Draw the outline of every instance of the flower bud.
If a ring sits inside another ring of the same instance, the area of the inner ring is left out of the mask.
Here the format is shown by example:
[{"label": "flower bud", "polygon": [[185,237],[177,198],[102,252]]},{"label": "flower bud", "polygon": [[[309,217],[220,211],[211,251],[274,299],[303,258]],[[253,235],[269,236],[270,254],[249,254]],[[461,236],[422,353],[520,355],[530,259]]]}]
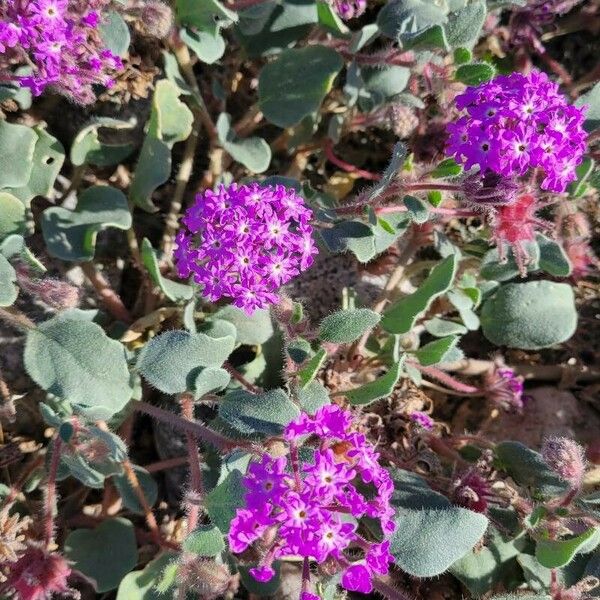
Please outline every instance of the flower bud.
[{"label": "flower bud", "polygon": [[150,36],[160,39],[166,38],[170,32],[173,25],[173,14],[171,8],[166,4],[158,0],[151,1],[145,3],[141,12],[141,20],[147,34]]},{"label": "flower bud", "polygon": [[66,598],[75,598],[77,593],[69,588],[67,580],[71,573],[71,569],[65,559],[57,553],[49,553],[39,545],[31,543],[16,563],[11,564],[5,580],[0,586],[1,594],[11,593],[17,598],[24,600],[29,599],[57,597]]},{"label": "flower bud", "polygon": [[496,360],[493,368],[484,375],[484,390],[487,398],[495,404],[499,405],[503,409],[508,412],[521,412],[524,406],[524,393],[523,377],[516,375],[514,370],[508,367],[500,360]]},{"label": "flower bud", "polygon": [[216,563],[214,560],[186,553],[182,556],[178,571],[178,579],[181,583],[183,589],[206,600],[215,599],[224,595],[229,588],[232,580],[231,575],[228,569],[225,565]]},{"label": "flower bud", "polygon": [[45,304],[59,311],[77,307],[79,303],[79,290],[74,286],[64,281],[49,277],[38,278],[31,276],[30,272],[24,267],[17,268],[17,280],[20,287],[30,295],[35,297]]},{"label": "flower bud", "polygon": [[401,139],[405,139],[409,137],[417,127],[419,123],[419,119],[411,108],[401,104],[397,103],[390,106],[390,117],[392,129],[397,136]]},{"label": "flower bud", "polygon": [[547,465],[558,474],[560,478],[570,484],[572,488],[576,489],[581,486],[585,469],[585,461],[583,448],[573,440],[565,437],[554,437],[546,439],[542,448],[542,456]]},{"label": "flower bud", "polygon": [[487,481],[475,470],[470,470],[456,478],[452,484],[452,500],[455,504],[479,513],[486,513],[488,506],[488,502],[493,494]]},{"label": "flower bud", "polygon": [[487,170],[483,175],[479,172],[473,173],[466,176],[461,183],[462,192],[466,201],[476,208],[492,208],[509,204],[513,204],[519,190],[519,184],[512,178],[506,177]]}]

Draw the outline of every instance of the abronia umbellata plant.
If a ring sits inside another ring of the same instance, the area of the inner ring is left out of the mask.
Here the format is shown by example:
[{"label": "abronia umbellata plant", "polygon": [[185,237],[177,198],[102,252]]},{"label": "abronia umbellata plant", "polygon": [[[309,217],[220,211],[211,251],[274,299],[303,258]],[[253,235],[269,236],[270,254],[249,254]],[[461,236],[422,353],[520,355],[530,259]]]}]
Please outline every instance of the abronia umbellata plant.
[{"label": "abronia umbellata plant", "polygon": [[[599,70],[571,48],[600,25],[597,2],[589,1],[445,0],[7,0],[0,5],[0,368],[0,596],[20,600],[93,597],[126,600],[266,597],[329,600],[351,594],[378,595],[394,600],[446,598],[581,600],[598,596],[600,574],[597,416],[569,409],[569,398],[590,400],[598,386],[597,349],[590,337],[598,282],[593,242],[597,210],[600,109]],[[564,394],[554,420],[548,420],[551,394]]]}]

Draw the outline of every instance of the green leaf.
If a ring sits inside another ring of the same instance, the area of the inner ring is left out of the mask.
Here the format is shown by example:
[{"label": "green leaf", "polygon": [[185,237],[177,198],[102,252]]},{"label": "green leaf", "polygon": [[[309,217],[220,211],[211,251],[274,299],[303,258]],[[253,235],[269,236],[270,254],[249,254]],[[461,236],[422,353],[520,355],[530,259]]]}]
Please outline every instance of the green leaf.
[{"label": "green leaf", "polygon": [[556,475],[543,460],[540,454],[530,449],[519,442],[505,441],[496,445],[495,453],[499,462],[498,467],[506,471],[517,483],[530,489],[543,498],[550,498],[563,495],[570,487]]},{"label": "green leaf", "polygon": [[[514,255],[513,249],[509,247],[505,258],[501,258],[499,248],[495,247],[486,252],[482,259],[480,270],[481,275],[488,280],[501,282],[509,280],[519,276],[520,270]],[[527,272],[536,272],[539,268],[540,252],[540,248],[536,240],[523,243],[523,247],[529,258],[528,262],[526,266]]]},{"label": "green leaf", "polygon": [[600,127],[600,83],[596,83],[593,88],[578,98],[574,104],[578,107],[586,106],[588,107],[585,113],[586,120],[583,127],[589,132],[593,131],[599,127]]},{"label": "green leaf", "polygon": [[24,354],[24,361],[27,372],[41,388],[69,402],[89,418],[106,420],[123,408],[131,398],[133,389],[130,380],[124,347],[118,342],[107,337],[102,328],[90,321],[76,320],[58,316],[42,323],[38,327],[28,331]]},{"label": "green leaf", "polygon": [[454,61],[456,65],[468,63],[472,61],[472,54],[470,50],[462,47],[459,47],[454,50]]},{"label": "green leaf", "polygon": [[34,129],[22,125],[9,123],[5,120],[0,120],[0,188],[18,188],[27,185],[32,171],[34,151],[38,138]]},{"label": "green leaf", "polygon": [[475,45],[481,34],[485,19],[487,15],[487,9],[485,0],[476,0],[455,11],[448,14],[448,21],[444,27],[449,46],[453,48],[463,47],[471,49]]},{"label": "green leaf", "polygon": [[377,24],[381,32],[388,37],[399,41],[403,46],[421,35],[427,30],[435,26],[439,26],[447,22],[446,10],[429,0],[393,0],[385,5],[379,12],[377,18]]},{"label": "green leaf", "polygon": [[236,341],[238,344],[257,345],[263,344],[272,337],[274,330],[269,310],[265,309],[255,310],[253,314],[249,316],[242,310],[236,307],[230,305],[220,309],[215,313],[214,317],[228,322],[235,326],[237,333]]},{"label": "green leaf", "polygon": [[77,166],[89,164],[101,167],[118,164],[130,155],[135,147],[134,143],[106,143],[100,140],[100,130],[105,129],[114,131],[131,130],[134,126],[134,122],[107,118],[96,118],[93,122],[82,128],[73,140],[70,151],[70,159],[73,165]]},{"label": "green leaf", "polygon": [[467,328],[461,324],[453,321],[444,320],[437,317],[425,322],[424,325],[427,332],[437,337],[442,337],[459,334],[461,335],[467,333]]},{"label": "green leaf", "polygon": [[122,579],[117,592],[116,600],[164,600],[165,596],[165,592],[157,590],[157,584],[161,581],[164,570],[171,564],[175,564],[176,555],[172,553],[164,553],[146,565],[144,569],[130,572]]},{"label": "green leaf", "polygon": [[404,204],[408,210],[408,214],[413,222],[419,225],[425,223],[429,218],[429,211],[426,204],[417,197],[410,195],[406,195],[403,200]]},{"label": "green leaf", "polygon": [[17,298],[18,294],[18,289],[14,284],[16,281],[16,272],[5,256],[0,253],[0,307],[4,307],[11,306]]},{"label": "green leaf", "polygon": [[6,189],[20,199],[27,207],[35,196],[50,196],[56,179],[64,162],[65,154],[62,144],[54,137],[49,134],[40,126],[36,126],[33,130],[37,136],[32,161],[30,175],[25,185]]},{"label": "green leaf", "polygon": [[451,254],[433,268],[428,277],[414,293],[399,300],[384,312],[381,324],[384,329],[391,333],[403,334],[409,332],[417,320],[428,308],[434,300],[449,290],[456,274],[457,266],[457,255]]},{"label": "green leaf", "polygon": [[519,556],[525,542],[524,538],[505,541],[496,528],[490,527],[486,538],[486,546],[470,551],[457,561],[450,568],[450,573],[459,579],[469,590],[473,596],[478,598],[486,594],[502,581],[506,581],[514,567],[514,559]]},{"label": "green leaf", "polygon": [[386,374],[355,389],[350,390],[344,393],[352,405],[364,405],[369,404],[374,401],[389,396],[394,389],[400,377],[402,369],[402,360],[392,366]]},{"label": "green leaf", "polygon": [[122,57],[127,54],[131,39],[128,26],[119,13],[115,11],[109,11],[103,14],[103,18],[98,28],[101,37],[105,47],[114,54]]},{"label": "green leaf", "polygon": [[579,535],[565,539],[542,539],[537,541],[535,553],[536,558],[542,566],[549,568],[555,568],[562,567],[568,564],[574,557],[596,533],[597,529],[593,527]]},{"label": "green leaf", "polygon": [[149,212],[153,212],[157,210],[150,197],[156,188],[168,180],[171,172],[171,149],[175,143],[185,140],[191,133],[193,118],[192,111],[179,99],[180,91],[177,85],[166,79],[157,82],[152,102],[152,108],[148,126],[148,131],[141,150],[129,195],[130,199],[138,206]]},{"label": "green leaf", "polygon": [[534,281],[525,283],[514,283],[502,285],[482,306],[481,317],[482,330],[486,338],[495,344],[524,349],[538,349],[548,347],[569,339],[575,331],[577,323],[577,312],[575,307],[573,290],[569,285],[544,281]]},{"label": "green leaf", "polygon": [[382,194],[396,179],[406,160],[408,151],[406,146],[401,142],[397,142],[393,148],[391,159],[382,176],[380,181],[373,186],[368,194],[368,200],[374,200]]},{"label": "green leaf", "polygon": [[274,389],[260,394],[253,394],[244,390],[236,390],[225,395],[219,404],[219,417],[224,421],[241,433],[248,436],[256,434],[267,436],[281,435],[285,426],[300,415],[297,407],[282,389]]},{"label": "green leaf", "polygon": [[196,54],[201,61],[208,64],[212,64],[221,59],[225,51],[226,45],[224,38],[218,28],[215,32],[207,30],[194,30],[190,28],[182,28],[180,31],[181,40]]},{"label": "green leaf", "polygon": [[448,508],[417,510],[407,509],[400,511],[397,520],[397,528],[391,539],[391,552],[396,560],[396,565],[409,574],[416,577],[431,577],[441,574],[473,548],[485,533],[488,522],[486,516],[459,507],[453,506]]},{"label": "green leaf", "polygon": [[25,207],[21,201],[11,194],[4,192],[0,192],[0,241],[8,236],[14,234],[22,234],[25,230],[26,220]]},{"label": "green leaf", "polygon": [[[380,67],[361,67],[360,76],[364,84],[364,88],[363,93],[368,93],[367,103],[363,104],[366,109],[388,102],[395,98],[406,89],[411,74],[410,69],[402,66],[391,65]],[[361,93],[361,107],[363,105]]]},{"label": "green leaf", "polygon": [[330,404],[330,400],[328,391],[319,381],[312,381],[303,388],[299,388],[297,391],[297,396],[302,410],[310,414],[314,414],[317,410],[323,406]]},{"label": "green leaf", "polygon": [[308,47],[283,51],[275,61],[264,66],[259,77],[259,105],[267,120],[283,128],[298,124],[305,117],[317,111],[322,101],[331,88],[334,79],[343,66],[342,58],[335,50],[321,46],[316,45]]},{"label": "green leaf", "polygon": [[138,559],[136,542],[133,524],[128,520],[121,518],[115,518],[104,521],[94,529],[78,529],[71,532],[65,540],[65,557],[73,563],[74,568],[80,571],[89,578],[95,581],[95,588],[98,593],[103,593],[117,588],[123,577],[135,567]]},{"label": "green leaf", "polygon": [[255,137],[240,139],[231,127],[231,116],[225,113],[221,113],[217,121],[216,125],[219,141],[223,147],[230,155],[233,159],[242,164],[248,169],[255,173],[262,173],[268,169],[271,159],[271,150],[269,145],[263,138]]},{"label": "green leaf", "polygon": [[[144,508],[140,503],[137,496],[126,475],[124,473],[119,475],[113,476],[113,482],[122,499],[125,508],[137,514],[144,514]],[[149,506],[152,507],[156,502],[158,495],[158,487],[156,482],[150,473],[140,466],[133,464],[133,470],[137,478]]]},{"label": "green leaf", "polygon": [[217,556],[225,549],[225,545],[221,531],[214,525],[200,525],[197,529],[190,533],[184,540],[182,546],[183,550],[192,554],[204,557],[213,557]]},{"label": "green leaf", "polygon": [[429,175],[433,178],[437,178],[454,177],[459,175],[463,171],[462,166],[457,164],[453,158],[448,158],[441,161]]},{"label": "green leaf", "polygon": [[204,367],[198,374],[195,379],[193,386],[194,394],[196,398],[200,398],[209,393],[221,391],[226,388],[232,378],[226,370],[218,367]]},{"label": "green leaf", "polygon": [[214,33],[221,27],[226,27],[238,21],[238,15],[233,11],[228,9],[220,2],[216,0],[203,0],[201,3],[196,0],[176,0],[176,11],[178,22],[195,27],[199,29]]},{"label": "green leaf", "polygon": [[222,531],[229,531],[230,524],[236,513],[237,509],[245,505],[245,497],[246,489],[242,482],[243,478],[243,474],[238,470],[231,470],[223,480],[205,496],[205,508],[212,522]]},{"label": "green leaf", "polygon": [[568,191],[569,189],[569,195],[576,198],[584,195],[588,188],[587,183],[594,171],[595,161],[590,157],[584,157],[581,163],[576,168],[576,180],[569,184]]},{"label": "green leaf", "polygon": [[59,206],[47,208],[42,214],[41,222],[42,230],[49,254],[66,261],[88,261],[94,258],[97,233],[103,229],[110,227],[126,230],[131,227],[132,221],[126,198],[121,191],[109,186],[93,186],[82,193],[74,212]]},{"label": "green leaf", "polygon": [[471,63],[469,64],[460,65],[456,70],[455,76],[456,80],[470,86],[476,86],[493,78],[495,74],[495,69],[490,63]]},{"label": "green leaf", "polygon": [[539,266],[545,272],[557,277],[566,277],[571,274],[572,268],[568,257],[562,246],[555,241],[541,234],[537,234],[536,238],[539,248],[540,253]]},{"label": "green leaf", "polygon": [[335,36],[344,38],[349,36],[351,32],[349,28],[345,24],[335,11],[330,3],[324,0],[317,0],[317,8],[319,24],[324,27]]},{"label": "green leaf", "polygon": [[327,351],[321,347],[314,356],[298,371],[298,375],[301,388],[306,387],[314,378],[327,358]]},{"label": "green leaf", "polygon": [[379,314],[369,309],[361,308],[362,309],[345,310],[339,311],[324,318],[321,323],[319,329],[319,336],[322,340],[334,343],[349,343],[358,339],[365,333],[377,325],[381,318]]},{"label": "green leaf", "polygon": [[175,394],[193,390],[195,380],[202,367],[220,367],[234,349],[234,339],[230,336],[214,338],[202,333],[192,333],[177,330],[165,332],[154,338],[142,349],[135,366],[142,376],[154,387],[167,394]]},{"label": "green leaf", "polygon": [[192,286],[170,280],[162,276],[160,269],[156,253],[147,237],[142,240],[141,250],[142,260],[153,281],[165,295],[170,300],[174,302],[184,302],[192,298],[194,291]]},{"label": "green leaf", "polygon": [[414,352],[414,356],[418,359],[421,365],[425,366],[437,364],[443,362],[448,353],[455,347],[459,339],[457,335],[451,335],[429,343]]}]

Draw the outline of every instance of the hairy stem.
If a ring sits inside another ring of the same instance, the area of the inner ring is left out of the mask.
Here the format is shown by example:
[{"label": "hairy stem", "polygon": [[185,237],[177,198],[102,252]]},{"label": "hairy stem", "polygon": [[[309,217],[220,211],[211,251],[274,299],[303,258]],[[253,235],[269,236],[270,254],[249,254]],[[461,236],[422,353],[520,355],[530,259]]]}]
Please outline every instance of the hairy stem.
[{"label": "hairy stem", "polygon": [[465,384],[459,381],[438,368],[431,366],[423,366],[416,362],[411,361],[410,364],[420,371],[422,373],[428,376],[436,379],[452,390],[459,392],[462,394],[478,394],[482,392],[479,388]]},{"label": "hairy stem", "polygon": [[329,161],[346,172],[354,174],[364,179],[375,181],[381,180],[381,175],[364,170],[344,161],[335,155],[333,149],[333,143],[328,137],[324,143],[324,149],[326,157]]},{"label": "hairy stem", "polygon": [[247,441],[241,440],[232,440],[195,421],[189,421],[179,416],[143,401],[133,403],[134,409],[149,415],[158,420],[165,422],[182,431],[191,433],[196,439],[200,439],[218,449],[224,451],[228,451],[237,448],[245,448],[253,452],[261,454],[264,452],[260,447]]},{"label": "hairy stem", "polygon": [[248,390],[255,394],[261,394],[264,390],[258,386],[255,385],[246,379],[243,374],[236,369],[227,361],[223,366],[223,367],[233,378],[244,386]]},{"label": "hairy stem", "polygon": [[103,303],[105,307],[113,317],[126,323],[131,323],[133,319],[124,304],[122,300],[115,290],[113,290],[108,281],[101,273],[93,262],[85,262],[81,264],[82,270],[96,291]]},{"label": "hairy stem", "polygon": [[[188,455],[188,461],[190,473],[190,492],[195,496],[194,501],[188,503],[187,514],[187,528],[189,534],[196,529],[200,514],[200,506],[197,500],[203,497],[204,491],[202,477],[199,460],[197,440],[191,432],[185,432]],[[194,422],[194,396],[188,393],[182,393],[179,398],[180,405],[183,418],[191,422]]]},{"label": "hairy stem", "polygon": [[56,481],[60,460],[62,445],[61,437],[55,436],[52,446],[52,453],[46,487],[44,514],[44,542],[48,548],[52,545],[54,534],[54,512],[56,501]]}]

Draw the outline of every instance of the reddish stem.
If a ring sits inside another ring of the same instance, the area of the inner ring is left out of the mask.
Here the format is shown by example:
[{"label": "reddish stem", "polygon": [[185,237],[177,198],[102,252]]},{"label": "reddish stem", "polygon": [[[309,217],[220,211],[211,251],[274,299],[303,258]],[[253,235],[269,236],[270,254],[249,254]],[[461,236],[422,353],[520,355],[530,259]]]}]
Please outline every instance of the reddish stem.
[{"label": "reddish stem", "polygon": [[436,379],[448,387],[461,393],[470,394],[478,394],[482,392],[479,388],[462,383],[438,368],[431,366],[424,366],[412,361],[409,363],[416,368],[422,373],[428,376]]},{"label": "reddish stem", "polygon": [[237,0],[227,4],[227,8],[231,10],[236,11],[244,10],[250,7],[262,4],[266,0]]},{"label": "reddish stem", "polygon": [[52,544],[54,536],[54,511],[56,500],[56,479],[58,471],[62,446],[62,439],[57,435],[54,439],[46,489],[44,517],[44,540],[48,549]]},{"label": "reddish stem", "polygon": [[98,270],[94,263],[90,262],[81,263],[82,270],[93,286],[104,305],[113,317],[126,323],[131,323],[132,319],[131,315],[118,294],[112,288],[110,284]]},{"label": "reddish stem", "polygon": [[177,467],[186,465],[189,459],[187,454],[181,456],[163,460],[152,463],[143,467],[149,473],[153,473],[162,471]]},{"label": "reddish stem", "polygon": [[195,421],[189,421],[179,416],[143,401],[139,401],[132,404],[134,409],[147,414],[161,421],[165,422],[182,431],[191,433],[195,438],[200,439],[218,449],[224,451],[228,451],[237,448],[245,448],[253,452],[261,454],[265,452],[259,446],[250,442],[243,440],[233,440],[225,437],[202,424]]},{"label": "reddish stem", "polygon": [[336,156],[333,151],[333,144],[330,139],[326,139],[323,146],[327,159],[332,163],[346,172],[353,173],[364,179],[375,181],[381,180],[381,175],[364,170],[344,161]]},{"label": "reddish stem", "polygon": [[246,379],[243,374],[233,367],[230,363],[226,362],[223,367],[232,377],[244,386],[248,390],[255,394],[259,394],[263,392],[263,389],[255,385]]},{"label": "reddish stem", "polygon": [[446,191],[450,191],[457,192],[461,190],[460,186],[456,184],[447,184],[435,182],[419,182],[415,183],[409,183],[404,186],[405,191],[428,191],[433,190]]},{"label": "reddish stem", "polygon": [[[200,512],[200,506],[198,500],[203,497],[204,492],[196,438],[191,432],[185,432],[190,474],[190,490],[195,497],[193,502],[188,502],[188,534],[195,530],[198,523]],[[180,394],[180,403],[183,417],[192,423],[194,419],[194,399],[192,395],[188,393]]]}]

